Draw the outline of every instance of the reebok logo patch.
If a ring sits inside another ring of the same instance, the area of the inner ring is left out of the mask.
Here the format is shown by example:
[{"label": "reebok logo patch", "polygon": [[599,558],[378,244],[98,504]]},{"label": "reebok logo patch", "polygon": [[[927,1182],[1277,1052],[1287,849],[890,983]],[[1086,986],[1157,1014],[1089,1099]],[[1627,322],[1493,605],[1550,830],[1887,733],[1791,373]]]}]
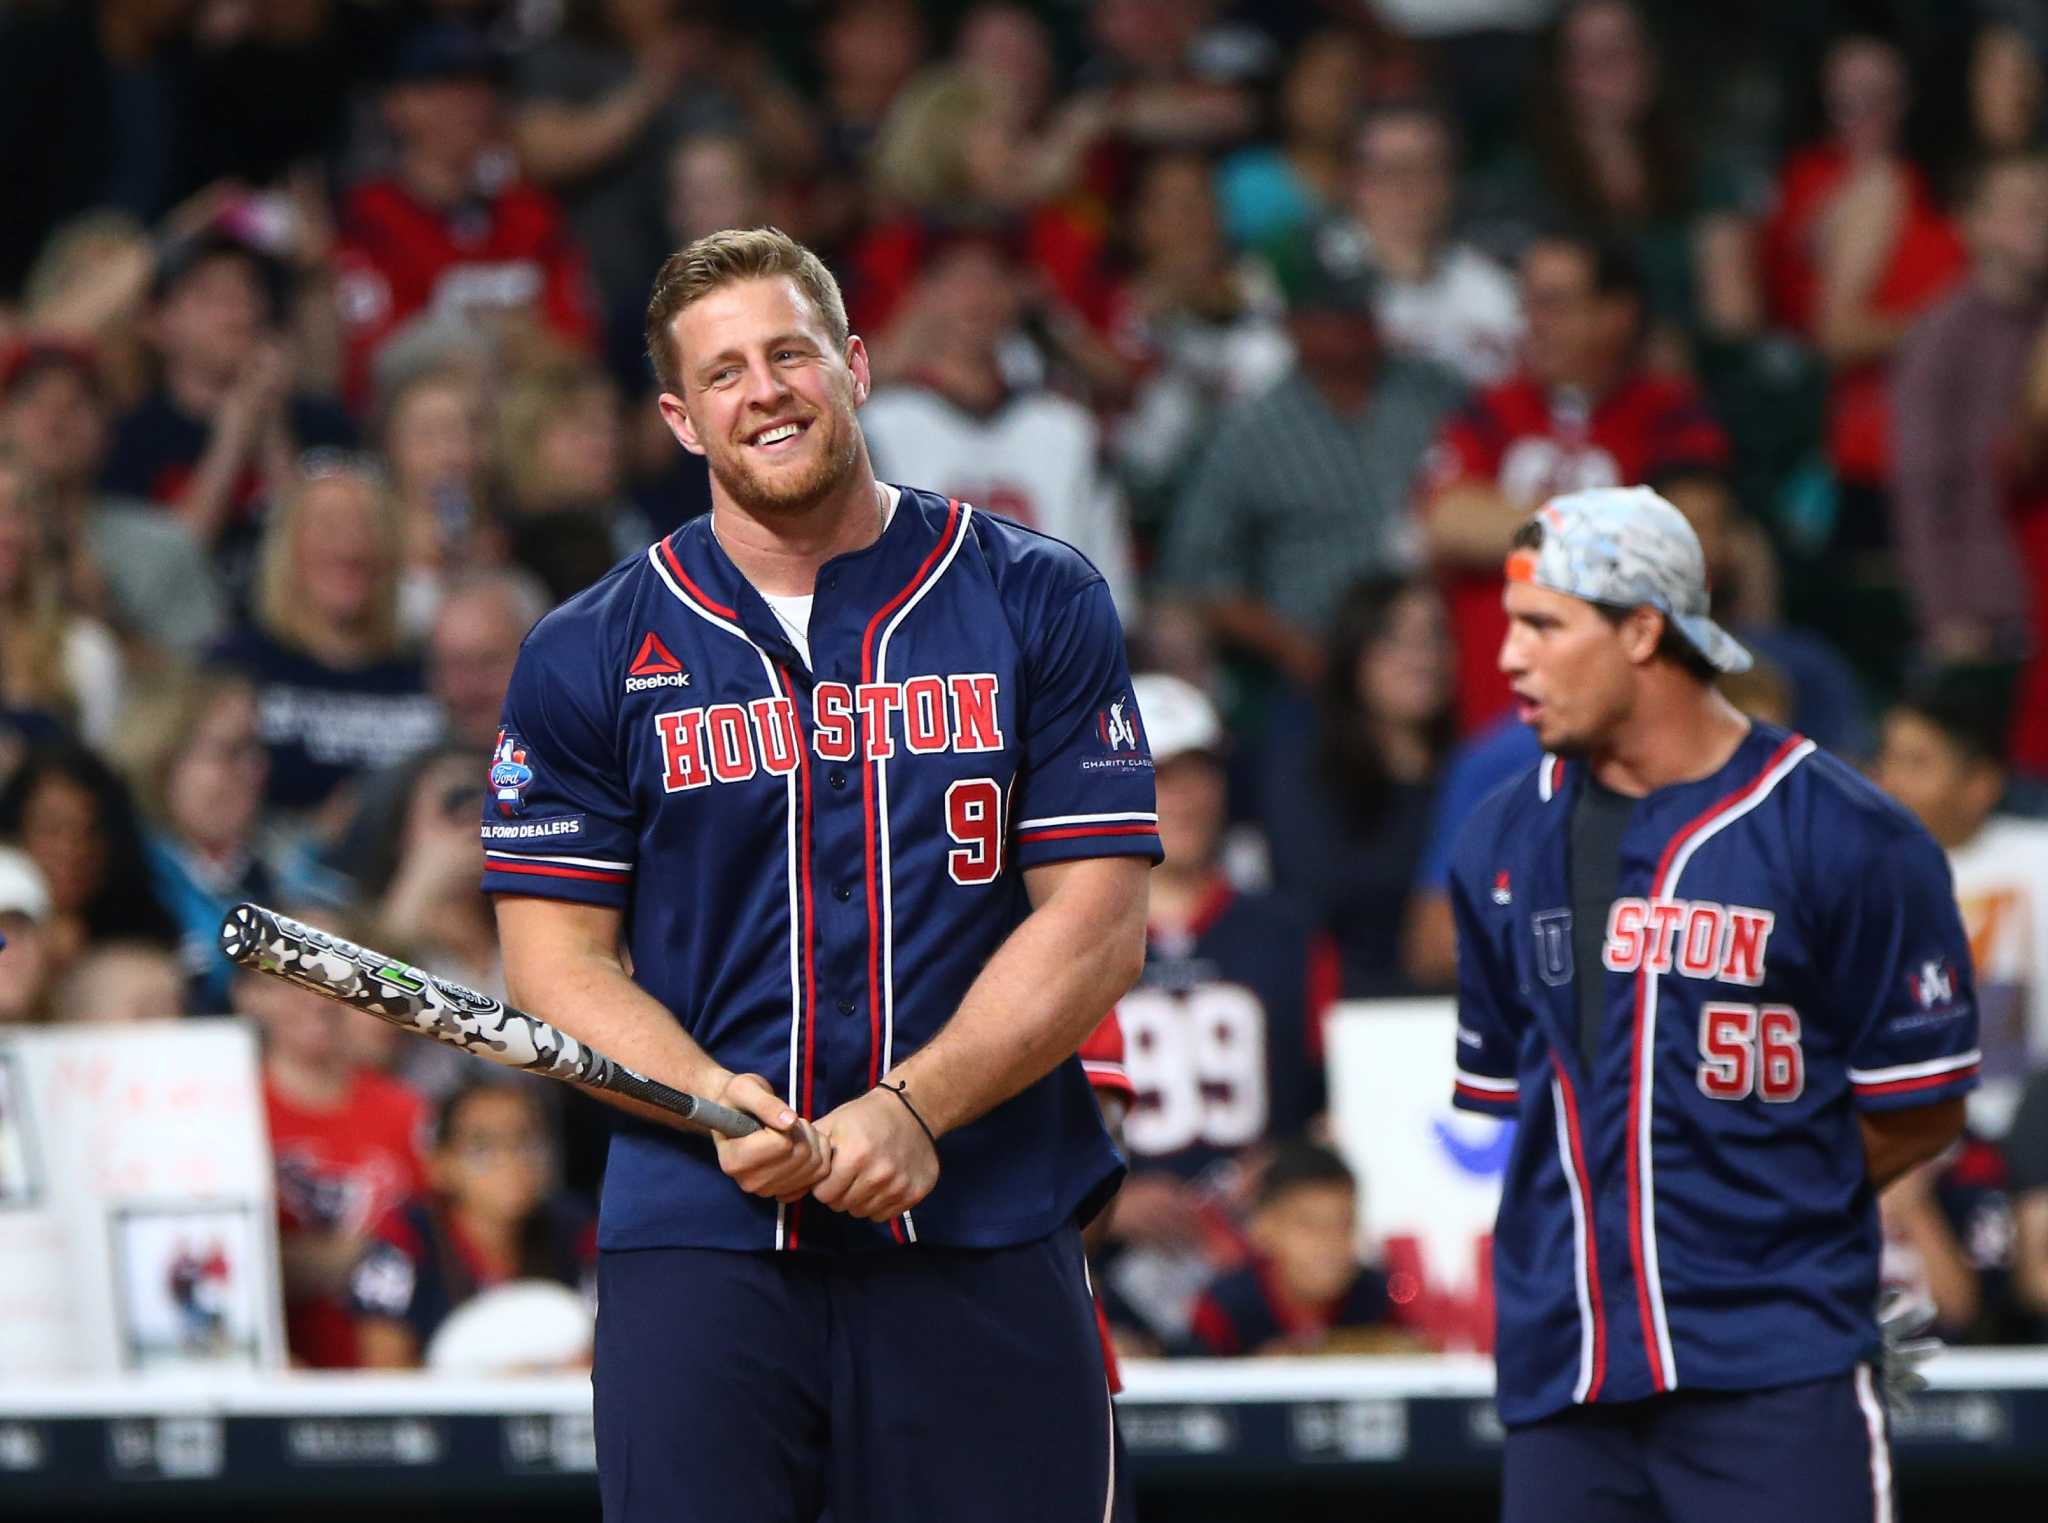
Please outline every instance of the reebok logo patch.
[{"label": "reebok logo patch", "polygon": [[656,633],[650,630],[646,632],[625,681],[625,691],[631,692],[670,687],[686,687],[690,685],[690,676]]}]

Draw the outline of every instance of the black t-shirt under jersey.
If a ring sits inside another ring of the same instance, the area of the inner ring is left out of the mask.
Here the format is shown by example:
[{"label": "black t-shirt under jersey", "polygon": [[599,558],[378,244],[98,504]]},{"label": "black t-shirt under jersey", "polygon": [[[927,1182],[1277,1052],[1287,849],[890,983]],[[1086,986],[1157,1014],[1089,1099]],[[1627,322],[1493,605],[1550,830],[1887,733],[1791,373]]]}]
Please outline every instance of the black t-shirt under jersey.
[{"label": "black t-shirt under jersey", "polygon": [[1621,842],[1638,800],[1605,788],[1589,777],[1581,788],[1573,809],[1568,867],[1572,915],[1572,944],[1581,1051],[1589,1074],[1593,1072],[1605,1013],[1604,964],[1602,958],[1608,915],[1619,890]]}]

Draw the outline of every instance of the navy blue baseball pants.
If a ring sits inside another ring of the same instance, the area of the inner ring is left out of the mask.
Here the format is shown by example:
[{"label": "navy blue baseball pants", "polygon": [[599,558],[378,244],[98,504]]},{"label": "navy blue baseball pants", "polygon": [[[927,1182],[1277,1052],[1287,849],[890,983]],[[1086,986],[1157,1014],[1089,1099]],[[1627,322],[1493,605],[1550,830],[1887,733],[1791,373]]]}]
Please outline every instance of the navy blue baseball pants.
[{"label": "navy blue baseball pants", "polygon": [[1078,1231],[1069,1226],[1036,1243],[987,1251],[914,1246],[895,1251],[840,1255],[687,1249],[611,1250],[600,1255],[594,1385],[599,1481],[606,1523],[817,1523],[821,1516],[852,1523],[1103,1523],[1120,1497],[1128,1516],[1128,1481],[1115,1466],[1113,1413]]},{"label": "navy blue baseball pants", "polygon": [[1684,1390],[1638,1402],[1575,1408],[1507,1433],[1502,1523],[1894,1523],[1887,1425],[1870,1369],[1861,1367],[1849,1374],[1770,1390],[1734,1393]]}]

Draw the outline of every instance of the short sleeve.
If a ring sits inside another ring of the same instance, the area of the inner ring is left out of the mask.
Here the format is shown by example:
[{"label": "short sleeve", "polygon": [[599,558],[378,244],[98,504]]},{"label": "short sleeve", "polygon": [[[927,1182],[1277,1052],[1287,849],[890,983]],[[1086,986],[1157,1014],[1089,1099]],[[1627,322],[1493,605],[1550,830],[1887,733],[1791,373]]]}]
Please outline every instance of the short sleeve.
[{"label": "short sleeve", "polygon": [[1962,1095],[1977,1085],[1979,1064],[1978,1023],[1969,947],[1956,902],[1948,863],[1931,838],[1915,826],[1892,837],[1875,857],[1842,876],[1831,969],[1852,1031],[1848,1077],[1859,1109],[1902,1109],[1935,1103]]},{"label": "short sleeve", "polygon": [[1010,808],[1016,862],[1026,868],[1061,860],[1108,855],[1135,855],[1160,860],[1153,767],[1146,732],[1132,692],[1121,630],[1107,586],[1099,576],[1090,578],[1048,612],[1026,659],[1028,689],[1017,706],[1024,732],[1020,770]]},{"label": "short sleeve", "polygon": [[1467,868],[1455,862],[1448,883],[1456,933],[1457,993],[1456,1061],[1452,1102],[1456,1108],[1504,1118],[1517,1116],[1520,1100],[1516,1039],[1501,1004],[1509,983],[1506,971],[1498,967],[1497,951],[1475,901]]},{"label": "short sleeve", "polygon": [[485,855],[484,890],[625,908],[630,893],[638,837],[624,761],[618,754],[607,698],[611,688],[569,669],[550,646],[581,630],[543,622],[522,650],[503,704],[501,728],[489,769],[481,830]]}]

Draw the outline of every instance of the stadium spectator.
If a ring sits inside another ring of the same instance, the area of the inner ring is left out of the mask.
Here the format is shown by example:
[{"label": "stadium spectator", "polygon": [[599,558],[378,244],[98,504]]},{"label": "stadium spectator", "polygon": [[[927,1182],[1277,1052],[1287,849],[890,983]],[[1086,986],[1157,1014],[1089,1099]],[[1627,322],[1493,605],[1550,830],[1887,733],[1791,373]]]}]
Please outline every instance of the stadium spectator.
[{"label": "stadium spectator", "polygon": [[1270,722],[1259,775],[1258,819],[1266,831],[1274,885],[1308,910],[1339,951],[1343,997],[1366,998],[1409,992],[1400,957],[1400,935],[1410,889],[1426,839],[1437,778],[1453,739],[1452,652],[1440,596],[1431,581],[1386,579],[1359,583],[1346,594],[1332,622],[1322,680],[1314,692],[1292,699]]},{"label": "stadium spectator", "polygon": [[548,516],[578,516],[603,529],[617,559],[643,550],[652,538],[638,510],[625,495],[626,449],[618,386],[595,364],[565,361],[528,371],[514,380],[499,401],[494,452],[496,475],[503,485],[503,507],[515,543],[522,524]]},{"label": "stadium spectator", "polygon": [[1215,710],[1201,693],[1178,678],[1146,673],[1132,682],[1157,767],[1161,837],[1167,860],[1152,875],[1145,973],[1118,1006],[1134,1098],[1123,1137],[1132,1166],[1111,1231],[1120,1251],[1106,1273],[1121,1302],[1161,1344],[1184,1337],[1191,1298],[1214,1265],[1214,1256],[1237,1251],[1231,1208],[1241,1182],[1240,1162],[1263,1143],[1300,1134],[1322,1107],[1319,1025],[1338,984],[1336,949],[1290,903],[1233,889],[1220,864],[1225,808],[1224,733]]},{"label": "stadium spectator", "polygon": [[235,1012],[255,1019],[261,1038],[264,1101],[275,1168],[287,1340],[294,1362],[319,1368],[352,1367],[360,1356],[345,1299],[349,1278],[377,1223],[427,1185],[422,1149],[426,1107],[408,1088],[364,1065],[349,1037],[352,1026],[377,1026],[373,1018],[278,979],[242,970],[232,986]]},{"label": "stadium spectator", "polygon": [[1645,291],[1641,269],[1622,244],[1577,234],[1545,237],[1530,245],[1521,262],[1521,287],[1527,334],[1522,368],[1509,380],[1476,396],[1447,424],[1422,501],[1427,545],[1442,575],[1459,653],[1460,722],[1464,733],[1474,732],[1505,709],[1510,694],[1496,662],[1507,624],[1500,603],[1500,573],[1513,529],[1543,500],[1576,489],[1634,483],[1677,461],[1725,464],[1729,443],[1690,383],[1649,370],[1644,360]]},{"label": "stadium spectator", "polygon": [[261,734],[256,689],[246,677],[226,670],[170,672],[148,684],[132,707],[123,728],[119,757],[151,831],[145,843],[151,884],[179,926],[180,952],[195,1011],[217,1014],[228,1010],[234,969],[219,947],[219,928],[230,907],[245,900],[274,904],[278,898],[278,878],[259,839],[268,760]]},{"label": "stadium spectator", "polygon": [[339,293],[348,349],[346,393],[359,408],[369,401],[370,364],[378,345],[419,313],[458,316],[501,330],[541,331],[570,346],[589,348],[597,337],[598,319],[585,259],[553,198],[519,178],[517,162],[502,144],[496,61],[480,37],[456,21],[426,23],[403,39],[381,104],[396,145],[391,175],[359,185],[343,203],[338,251]]},{"label": "stadium spectator", "polygon": [[1201,0],[1093,0],[1087,17],[1089,52],[1077,75],[1082,90],[1106,95],[1118,138],[1135,147],[1221,149],[1249,137],[1258,126],[1258,104],[1253,90],[1279,63],[1269,37],[1218,18],[1214,7]]},{"label": "stadium spectator", "polygon": [[510,129],[523,166],[536,184],[558,196],[608,312],[622,304],[645,306],[647,279],[671,247],[661,227],[662,185],[672,148],[690,134],[715,129],[738,132],[773,150],[792,172],[807,169],[815,151],[816,130],[803,104],[769,72],[739,30],[728,34],[704,8],[685,8],[666,0],[576,0],[565,7],[561,32],[526,51],[515,68]]},{"label": "stadium spectator", "polygon": [[1134,625],[1137,613],[1133,559],[1122,496],[1101,465],[1104,447],[1099,426],[1089,410],[1038,385],[1014,385],[1005,376],[1002,349],[1015,330],[1028,294],[1028,277],[1003,239],[967,235],[950,240],[927,264],[919,299],[931,325],[913,369],[897,384],[878,387],[862,411],[862,425],[877,471],[891,481],[913,481],[1063,540],[1085,554],[1106,579],[1126,626]]},{"label": "stadium spectator", "polygon": [[4,954],[0,954],[0,1026],[41,1023],[49,1018],[51,989],[56,971],[47,931],[53,906],[47,881],[29,854],[15,847],[0,847],[0,937],[4,937]]},{"label": "stadium spectator", "polygon": [[1999,1146],[1970,1130],[1949,1151],[1903,1175],[1879,1197],[1884,1244],[1881,1273],[1884,1282],[1926,1299],[1935,1309],[1933,1332],[1950,1344],[2009,1342],[2025,1326],[2011,1300],[2014,1232],[2007,1161]]},{"label": "stadium spectator", "polygon": [[397,611],[402,564],[398,507],[381,475],[366,457],[338,456],[309,461],[302,485],[271,514],[263,538],[251,618],[214,651],[214,663],[243,671],[255,684],[269,766],[265,802],[277,810],[305,812],[329,802],[341,785],[361,772],[414,753],[430,741],[440,724],[436,704],[424,693],[421,663],[404,645]]},{"label": "stadium spectator", "polygon": [[1965,927],[1970,937],[1985,1081],[1970,1101],[1972,1124],[1994,1138],[2004,1133],[2027,1070],[2048,1060],[2048,822],[2001,812],[2009,781],[2003,746],[2004,706],[1965,672],[1932,678],[1886,712],[1875,774],[1877,783],[1915,814],[1947,854]]},{"label": "stadium spectator", "polygon": [[831,242],[848,235],[867,212],[863,182],[876,141],[898,96],[923,63],[929,43],[922,8],[912,0],[836,0],[817,31],[816,65],[820,78],[816,98],[823,113],[824,159],[809,213]]},{"label": "stadium spectator", "polygon": [[401,509],[405,570],[400,593],[400,624],[410,638],[420,636],[430,627],[447,579],[458,570],[502,563],[506,551],[493,514],[494,501],[488,486],[486,399],[476,376],[459,363],[421,367],[397,379],[382,398],[377,433]]},{"label": "stadium spectator", "polygon": [[1129,403],[1108,423],[1110,455],[1130,500],[1134,530],[1148,546],[1155,542],[1223,410],[1266,389],[1285,373],[1292,356],[1280,318],[1279,297],[1260,262],[1233,257],[1223,239],[1208,158],[1190,151],[1154,154],[1141,168],[1121,230],[1127,264],[1117,289],[1111,335],[1137,372]]},{"label": "stadium spectator", "polygon": [[1494,235],[1513,248],[1537,229],[1569,224],[1622,244],[1643,274],[1644,321],[1659,357],[1680,358],[1695,332],[1721,333],[1753,323],[1756,304],[1750,233],[1735,209],[1731,178],[1708,160],[1714,144],[1690,130],[1642,8],[1628,0],[1575,0],[1562,8],[1547,38],[1525,129],[1526,150],[1509,150],[1494,175],[1484,219],[1497,223]]},{"label": "stadium spectator", "polygon": [[414,769],[394,872],[375,912],[380,937],[409,944],[420,959],[475,989],[503,989],[492,909],[480,887],[486,861],[477,828],[478,777],[485,753],[457,746],[430,754]]},{"label": "stadium spectator", "polygon": [[426,1158],[427,1192],[405,1202],[383,1220],[349,1276],[348,1297],[363,1367],[408,1368],[421,1366],[437,1332],[453,1312],[496,1287],[527,1278],[551,1281],[589,1296],[595,1292],[595,1224],[586,1210],[551,1188],[551,1143],[544,1113],[528,1082],[469,1081],[443,1099],[433,1121],[433,1141]]},{"label": "stadium spectator", "polygon": [[215,227],[185,240],[159,258],[147,328],[160,365],[156,388],[119,420],[101,485],[111,493],[156,503],[175,512],[195,540],[231,565],[244,553],[271,498],[288,489],[295,473],[294,455],[303,448],[352,445],[355,429],[333,405],[295,390],[294,358],[282,332],[289,278],[282,264],[230,233]]},{"label": "stadium spectator", "polygon": [[1978,161],[2041,149],[2044,137],[2044,108],[2048,108],[2048,70],[2044,70],[2044,51],[2048,51],[2048,28],[2039,9],[2022,0],[1979,7],[1983,14],[1971,42],[1967,79],[1971,158]]},{"label": "stadium spectator", "polygon": [[197,651],[219,635],[225,603],[211,564],[183,524],[139,501],[102,495],[98,484],[111,438],[107,396],[90,353],[65,344],[30,340],[0,366],[0,438],[45,482],[46,536],[68,549],[74,592],[84,607],[98,602],[119,633],[130,636],[138,654]]},{"label": "stadium spectator", "polygon": [[52,530],[55,511],[49,487],[16,449],[0,444],[0,702],[10,709],[39,711],[63,723],[94,744],[104,744],[114,733],[121,709],[126,678],[119,646],[105,625],[75,610]]},{"label": "stadium spectator", "polygon": [[1340,263],[1331,250],[1320,249],[1298,269],[1287,316],[1297,359],[1283,380],[1225,415],[1168,529],[1159,571],[1166,586],[1200,603],[1217,642],[1244,650],[1306,687],[1317,682],[1322,664],[1322,635],[1345,589],[1361,576],[1398,573],[1413,565],[1418,545],[1411,504],[1424,455],[1462,391],[1455,377],[1427,362],[1382,352],[1375,321],[1376,275],[1367,265]]},{"label": "stadium spectator", "polygon": [[1240,251],[1271,251],[1284,247],[1308,227],[1330,215],[1342,203],[1357,111],[1369,77],[1368,53],[1359,32],[1334,26],[1311,35],[1292,52],[1277,94],[1273,143],[1249,145],[1229,155],[1218,169],[1218,197],[1229,242]]},{"label": "stadium spectator", "polygon": [[1523,328],[1518,293],[1511,275],[1472,245],[1451,236],[1458,189],[1458,135],[1450,118],[1428,102],[1410,99],[1369,109],[1353,137],[1354,154],[1344,209],[1383,280],[1376,315],[1388,348],[1426,357],[1458,373],[1471,386],[1486,386],[1504,380],[1517,359]]},{"label": "stadium spectator", "polygon": [[1893,392],[1896,447],[1891,508],[1898,563],[1908,589],[1921,645],[1938,662],[2011,659],[2029,643],[2029,589],[2009,518],[2011,427],[2036,338],[2048,313],[2048,159],[2036,153],[1992,160],[1975,175],[1963,224],[1971,252],[1970,278],[1915,322],[1900,347]]},{"label": "stadium spectator", "polygon": [[1911,88],[1904,60],[1893,45],[1872,35],[1848,35],[1835,43],[1824,58],[1821,82],[1829,136],[1790,155],[1781,169],[1773,209],[1763,229],[1760,256],[1773,320],[1814,342],[1831,371],[1826,427],[1827,453],[1840,489],[1832,544],[1846,554],[1884,548],[1890,535],[1883,494],[1893,460],[1888,389],[1891,360],[1914,321],[1961,277],[1968,259],[1959,233],[1937,205],[1923,171],[1905,156],[1901,137]]},{"label": "stadium spectator", "polygon": [[1395,1327],[1396,1313],[1384,1275],[1360,1265],[1356,1256],[1358,1185],[1343,1160],[1327,1148],[1303,1140],[1281,1145],[1261,1172],[1247,1230],[1254,1253],[1251,1262],[1220,1277],[1196,1302],[1185,1352],[1215,1357],[1316,1353],[1337,1347],[1382,1346],[1403,1341]]},{"label": "stadium spectator", "polygon": [[162,946],[146,942],[111,942],[88,950],[73,964],[56,987],[52,1002],[52,1018],[57,1022],[128,1023],[179,1018],[193,1008],[188,1001],[186,980],[179,958]]},{"label": "stadium spectator", "polygon": [[142,940],[169,947],[176,944],[177,928],[150,884],[140,825],[128,789],[97,753],[69,742],[31,749],[0,791],[0,839],[21,847],[44,876],[52,906],[44,924],[53,965],[61,972],[89,947],[113,941]]}]

